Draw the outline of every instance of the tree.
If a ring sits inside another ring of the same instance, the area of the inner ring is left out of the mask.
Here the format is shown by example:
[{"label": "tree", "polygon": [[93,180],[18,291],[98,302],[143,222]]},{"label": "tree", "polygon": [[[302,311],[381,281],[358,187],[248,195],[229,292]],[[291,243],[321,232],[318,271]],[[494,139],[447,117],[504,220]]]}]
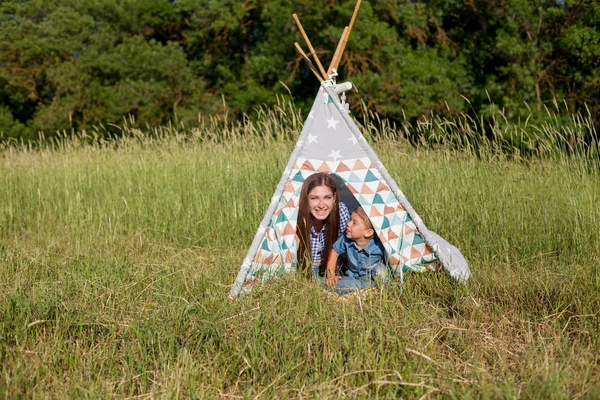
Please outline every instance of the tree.
[{"label": "tree", "polygon": [[[0,3],[0,129],[6,136],[35,137],[39,129],[49,134],[60,129],[86,129],[98,123],[118,123],[131,114],[140,126],[165,124],[169,121],[194,121],[199,113],[221,112],[223,97],[233,118],[264,104],[275,105],[277,94],[292,93],[296,105],[307,108],[312,102],[318,83],[293,46],[295,40],[305,45],[290,15],[297,12],[322,62],[327,66],[355,7],[355,0],[320,1],[306,0],[240,0],[223,2],[208,0],[6,0]],[[555,99],[565,102],[573,113],[589,107],[600,122],[600,31],[597,25],[600,7],[594,0],[427,0],[363,0],[360,12],[341,63],[339,80],[353,80],[369,109],[394,120],[416,120],[424,114],[444,115],[461,112],[486,114],[491,107],[503,107],[509,120],[527,116],[532,108],[535,118],[545,118],[544,107]]]},{"label": "tree", "polygon": [[[181,116],[197,115],[198,111],[213,111],[214,100],[204,92],[204,81],[193,73],[183,49],[178,44],[167,41],[163,43],[151,38],[146,38],[138,32],[150,32],[148,23],[158,23],[146,12],[156,3],[151,0],[127,3],[138,6],[133,10],[123,6],[123,2],[66,1],[54,0],[50,2],[36,0],[27,2],[8,2],[2,4],[2,28],[0,32],[0,83],[4,83],[3,91],[12,102],[4,102],[4,113],[28,127],[30,136],[39,130],[51,133],[60,129],[84,129],[99,123],[120,123],[123,117],[131,115],[143,124],[158,125]],[[11,121],[7,115],[4,120]]]}]

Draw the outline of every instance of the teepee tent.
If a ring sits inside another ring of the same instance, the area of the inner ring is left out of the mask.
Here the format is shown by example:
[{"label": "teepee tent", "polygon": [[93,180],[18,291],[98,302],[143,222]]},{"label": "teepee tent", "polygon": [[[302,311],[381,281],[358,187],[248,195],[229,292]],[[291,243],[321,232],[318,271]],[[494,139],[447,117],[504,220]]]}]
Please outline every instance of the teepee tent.
[{"label": "teepee tent", "polygon": [[[351,88],[351,83],[336,84],[335,79],[337,63],[350,30],[346,28],[329,70],[328,79],[322,80],[320,88],[291,156],[230,292],[231,297],[251,288],[255,284],[295,270],[297,243],[296,228],[300,191],[305,178],[317,172],[333,173],[352,196],[350,200],[363,207],[386,251],[388,265],[396,276],[401,278],[403,272],[444,269],[453,277],[460,281],[466,281],[470,274],[468,265],[458,249],[428,229],[396,184],[361,133],[338,94]],[[316,58],[320,72],[310,63],[311,69],[320,79],[324,71]],[[309,48],[314,56],[314,51],[309,43]],[[301,32],[305,35],[296,17]]]}]

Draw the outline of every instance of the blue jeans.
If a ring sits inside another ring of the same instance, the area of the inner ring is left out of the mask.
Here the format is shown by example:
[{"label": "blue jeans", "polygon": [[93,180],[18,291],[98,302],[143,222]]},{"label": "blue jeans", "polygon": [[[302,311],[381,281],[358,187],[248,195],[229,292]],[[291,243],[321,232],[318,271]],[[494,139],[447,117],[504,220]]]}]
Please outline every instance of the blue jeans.
[{"label": "blue jeans", "polygon": [[[373,268],[371,274],[362,277],[346,276],[341,276],[334,289],[329,289],[338,294],[348,294],[353,292],[378,286],[387,283],[389,276],[386,264],[381,263]],[[320,283],[328,289],[326,285],[326,278],[317,275]]]},{"label": "blue jeans", "polygon": [[340,294],[346,294],[365,289],[371,288],[377,286],[375,280],[368,276],[358,278],[347,276],[342,276],[337,282],[336,286],[332,289],[335,293]]}]

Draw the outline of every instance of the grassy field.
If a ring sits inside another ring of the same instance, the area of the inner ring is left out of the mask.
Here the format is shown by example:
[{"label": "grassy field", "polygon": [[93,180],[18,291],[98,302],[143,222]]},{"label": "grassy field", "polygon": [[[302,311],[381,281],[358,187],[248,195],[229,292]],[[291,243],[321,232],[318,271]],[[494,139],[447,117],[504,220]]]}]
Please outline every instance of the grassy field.
[{"label": "grassy field", "polygon": [[472,278],[465,286],[456,284],[444,274],[407,275],[402,293],[396,286],[345,302],[325,294],[313,283],[284,278],[235,301],[228,300],[227,294],[289,156],[300,121],[293,118],[281,132],[267,123],[258,126],[263,135],[245,134],[242,126],[221,136],[203,133],[140,139],[133,131],[130,139],[84,146],[80,141],[61,140],[52,148],[5,147],[0,154],[0,397],[148,398],[369,397],[392,398],[600,398],[600,177],[583,159],[554,157],[531,160],[431,147],[411,147],[401,140],[376,140],[373,147],[427,226],[460,248],[471,265]]}]

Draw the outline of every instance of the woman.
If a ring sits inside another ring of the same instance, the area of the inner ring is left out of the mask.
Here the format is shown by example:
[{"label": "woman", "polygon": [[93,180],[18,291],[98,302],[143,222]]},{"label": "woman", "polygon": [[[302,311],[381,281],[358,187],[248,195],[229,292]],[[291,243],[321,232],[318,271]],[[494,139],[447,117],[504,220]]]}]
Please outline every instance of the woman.
[{"label": "woman", "polygon": [[349,212],[344,203],[340,203],[335,179],[329,173],[315,173],[307,178],[303,184],[300,195],[297,225],[297,231],[299,242],[297,253],[298,266],[297,267],[298,273],[310,278],[313,274],[324,275],[326,261],[336,239],[345,232],[347,223],[350,218]]}]

